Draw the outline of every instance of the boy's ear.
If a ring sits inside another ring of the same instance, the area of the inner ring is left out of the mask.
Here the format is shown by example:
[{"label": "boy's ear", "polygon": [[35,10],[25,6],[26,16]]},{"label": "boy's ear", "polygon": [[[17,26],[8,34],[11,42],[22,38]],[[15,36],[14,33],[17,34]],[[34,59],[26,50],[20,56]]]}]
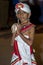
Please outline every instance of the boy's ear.
[{"label": "boy's ear", "polygon": [[28,18],[30,18],[31,14],[30,12],[28,15]]}]

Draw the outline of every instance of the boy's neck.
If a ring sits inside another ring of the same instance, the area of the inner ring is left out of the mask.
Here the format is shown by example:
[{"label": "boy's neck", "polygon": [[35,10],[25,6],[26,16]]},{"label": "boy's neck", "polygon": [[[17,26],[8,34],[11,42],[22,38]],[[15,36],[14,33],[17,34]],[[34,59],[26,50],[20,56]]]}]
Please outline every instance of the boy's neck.
[{"label": "boy's neck", "polygon": [[26,21],[20,21],[22,22],[21,25],[25,25],[30,24],[30,21],[28,20],[24,20]]}]

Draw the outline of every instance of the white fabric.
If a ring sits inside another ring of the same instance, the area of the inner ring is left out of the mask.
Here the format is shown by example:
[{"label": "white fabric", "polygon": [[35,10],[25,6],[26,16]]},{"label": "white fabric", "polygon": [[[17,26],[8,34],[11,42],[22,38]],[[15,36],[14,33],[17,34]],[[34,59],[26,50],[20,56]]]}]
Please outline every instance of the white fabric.
[{"label": "white fabric", "polygon": [[19,51],[23,61],[24,62],[28,63],[28,65],[31,65],[31,61],[30,50],[30,46],[29,46],[24,42],[20,36],[16,37],[15,40],[17,40],[18,44]]},{"label": "white fabric", "polygon": [[16,55],[15,54],[14,52],[11,60],[11,63],[19,57]]},{"label": "white fabric", "polygon": [[[18,49],[21,57],[22,59],[13,65],[23,65],[23,63],[29,63],[25,65],[35,65],[37,64],[32,64],[32,60],[35,61],[34,55],[33,54],[31,55],[30,51],[30,47],[27,43],[26,45],[26,41],[25,43],[19,35],[14,39],[17,40]],[[16,59],[17,57],[17,56],[13,54],[13,58],[12,60],[11,61],[11,62],[14,61],[13,59]],[[24,36],[27,38],[27,36],[25,34]],[[29,37],[28,36],[28,38],[29,38]],[[15,56],[16,56],[16,57],[15,58]]]},{"label": "white fabric", "polygon": [[[20,3],[24,5],[24,7],[22,8],[20,8],[21,10],[27,13],[31,13],[31,11],[29,5],[28,5],[24,3]],[[19,9],[17,9],[15,5],[15,11],[17,13]],[[20,4],[19,2],[18,4]]]},{"label": "white fabric", "polygon": [[29,36],[28,35],[24,35],[24,37],[29,38]]},{"label": "white fabric", "polygon": [[17,30],[17,24],[13,24],[11,28],[12,33],[16,32]]}]

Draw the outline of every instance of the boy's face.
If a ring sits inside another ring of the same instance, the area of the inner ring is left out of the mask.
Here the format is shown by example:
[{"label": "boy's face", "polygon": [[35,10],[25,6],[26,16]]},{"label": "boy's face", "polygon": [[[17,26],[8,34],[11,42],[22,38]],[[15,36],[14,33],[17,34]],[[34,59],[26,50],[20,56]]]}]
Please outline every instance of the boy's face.
[{"label": "boy's face", "polygon": [[28,15],[30,15],[20,9],[17,13],[17,15],[16,15],[19,20],[20,18],[20,21],[24,21],[28,19]]}]

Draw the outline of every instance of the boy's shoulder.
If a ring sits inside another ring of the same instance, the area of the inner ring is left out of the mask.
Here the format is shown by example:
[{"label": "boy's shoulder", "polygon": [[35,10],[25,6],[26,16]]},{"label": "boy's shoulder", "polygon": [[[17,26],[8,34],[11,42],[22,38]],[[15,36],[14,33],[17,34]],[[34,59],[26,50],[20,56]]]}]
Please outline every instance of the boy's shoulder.
[{"label": "boy's shoulder", "polygon": [[34,24],[30,22],[29,24],[28,22],[28,26],[31,27],[36,27],[35,24]]},{"label": "boy's shoulder", "polygon": [[13,26],[17,25],[17,23],[13,23],[11,27],[15,27]]},{"label": "boy's shoulder", "polygon": [[13,34],[17,29],[17,23],[15,23],[11,26],[11,30]]},{"label": "boy's shoulder", "polygon": [[36,26],[32,23],[30,23],[27,27],[28,30],[35,29]]}]

